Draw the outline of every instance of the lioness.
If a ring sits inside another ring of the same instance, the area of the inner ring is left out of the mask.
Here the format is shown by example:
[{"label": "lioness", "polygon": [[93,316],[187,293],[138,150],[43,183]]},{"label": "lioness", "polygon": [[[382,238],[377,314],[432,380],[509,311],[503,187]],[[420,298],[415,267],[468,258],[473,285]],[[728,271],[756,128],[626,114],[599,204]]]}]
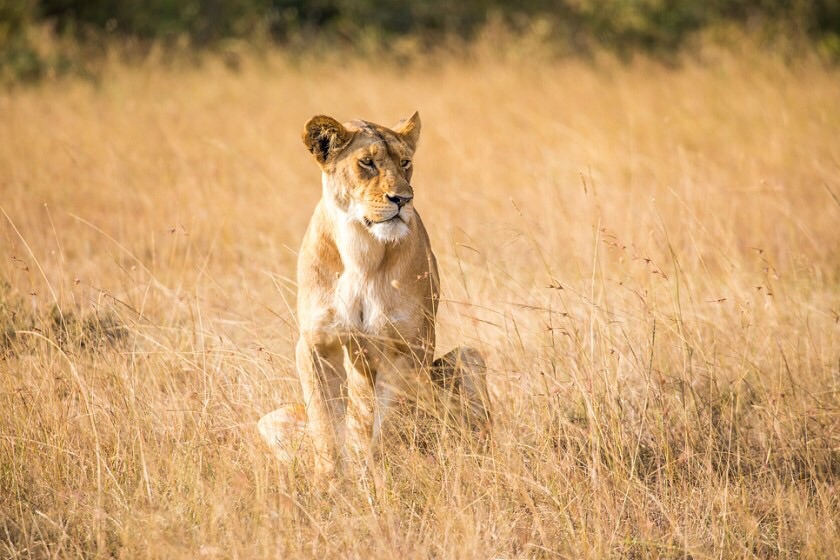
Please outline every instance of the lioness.
[{"label": "lioness", "polygon": [[434,363],[435,317],[439,292],[438,268],[427,232],[413,204],[412,161],[422,127],[417,112],[390,129],[363,120],[342,124],[329,116],[315,116],[306,123],[302,139],[322,170],[322,195],[304,237],[298,259],[298,315],[300,334],[296,349],[296,362],[305,400],[308,423],[316,453],[316,471],[321,475],[333,472],[337,460],[347,457],[348,448],[365,453],[380,437],[384,420],[396,402],[424,395],[432,386],[449,394],[462,394],[469,400],[467,415],[488,422],[487,397],[481,357],[472,349],[456,349]]}]

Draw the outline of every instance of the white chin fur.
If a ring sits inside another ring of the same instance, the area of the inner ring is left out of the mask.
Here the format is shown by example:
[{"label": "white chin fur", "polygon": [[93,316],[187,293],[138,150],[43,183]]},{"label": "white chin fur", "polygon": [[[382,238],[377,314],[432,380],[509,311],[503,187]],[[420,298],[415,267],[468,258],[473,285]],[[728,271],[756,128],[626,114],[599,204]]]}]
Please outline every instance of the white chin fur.
[{"label": "white chin fur", "polygon": [[373,224],[368,228],[372,235],[378,240],[385,243],[398,241],[404,237],[409,233],[409,228],[407,224],[400,219],[394,219],[387,222],[377,223]]},{"label": "white chin fur", "polygon": [[400,212],[399,217],[385,222],[373,223],[367,226],[363,206],[356,204],[351,204],[348,214],[349,218],[363,224],[373,237],[379,241],[385,243],[399,241],[409,233],[410,229],[407,223],[413,218],[413,209],[404,207]]}]

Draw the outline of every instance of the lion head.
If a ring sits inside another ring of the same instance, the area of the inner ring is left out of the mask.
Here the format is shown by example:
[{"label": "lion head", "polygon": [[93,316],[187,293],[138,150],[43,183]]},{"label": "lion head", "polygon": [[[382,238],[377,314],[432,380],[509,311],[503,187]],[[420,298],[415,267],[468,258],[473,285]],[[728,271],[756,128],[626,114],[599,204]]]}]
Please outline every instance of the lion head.
[{"label": "lion head", "polygon": [[413,203],[414,192],[411,183],[413,158],[420,132],[420,120],[418,112],[403,120],[391,129],[365,121],[358,120],[343,124],[328,116],[315,116],[306,123],[302,136],[304,143],[315,158],[323,172],[324,199],[349,220],[357,222],[369,231],[373,237],[383,242],[395,242],[408,235],[414,214]]}]

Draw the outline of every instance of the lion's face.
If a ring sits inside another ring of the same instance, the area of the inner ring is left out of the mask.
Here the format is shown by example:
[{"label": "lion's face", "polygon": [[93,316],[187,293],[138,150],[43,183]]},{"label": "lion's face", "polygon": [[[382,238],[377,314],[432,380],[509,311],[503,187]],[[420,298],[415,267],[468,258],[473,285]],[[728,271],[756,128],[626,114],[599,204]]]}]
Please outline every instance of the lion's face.
[{"label": "lion's face", "polygon": [[410,182],[412,174],[412,159],[421,127],[417,113],[391,129],[363,121],[355,121],[343,125],[328,117],[318,116],[308,121],[303,134],[304,142],[316,158],[324,174],[325,195],[350,219],[362,225],[376,238],[384,242],[398,241],[408,234],[414,214],[412,201],[414,192]]}]

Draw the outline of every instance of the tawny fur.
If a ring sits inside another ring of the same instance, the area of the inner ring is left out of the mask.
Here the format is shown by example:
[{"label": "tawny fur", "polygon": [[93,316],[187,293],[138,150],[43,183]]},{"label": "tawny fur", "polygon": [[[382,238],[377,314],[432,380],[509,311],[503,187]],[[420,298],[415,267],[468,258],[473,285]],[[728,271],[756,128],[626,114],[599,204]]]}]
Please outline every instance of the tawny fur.
[{"label": "tawny fur", "polygon": [[316,116],[307,123],[302,138],[322,169],[322,195],[303,240],[298,261],[298,317],[301,331],[297,347],[297,364],[305,399],[310,431],[316,451],[316,469],[323,473],[332,471],[337,460],[346,456],[349,448],[364,452],[376,435],[388,409],[399,394],[423,383],[423,369],[431,366],[435,342],[434,319],[438,294],[438,270],[427,232],[411,201],[411,162],[420,132],[420,117],[416,113],[392,130],[359,120],[343,125],[328,117]]},{"label": "tawny fur", "polygon": [[[296,359],[306,404],[310,432],[316,452],[316,471],[328,473],[352,450],[365,454],[378,439],[389,411],[398,400],[419,395],[445,374],[431,375],[435,342],[435,315],[440,290],[437,265],[424,224],[413,206],[412,159],[420,133],[420,118],[417,113],[390,129],[361,120],[343,124],[329,117],[316,116],[305,125],[303,140],[322,170],[322,194],[303,240],[298,261],[298,314],[300,330]],[[482,376],[480,383],[467,382],[457,384],[487,400]],[[451,371],[458,351],[448,354],[449,363],[440,362],[440,372]],[[474,369],[483,375],[483,361],[477,356]]]}]

